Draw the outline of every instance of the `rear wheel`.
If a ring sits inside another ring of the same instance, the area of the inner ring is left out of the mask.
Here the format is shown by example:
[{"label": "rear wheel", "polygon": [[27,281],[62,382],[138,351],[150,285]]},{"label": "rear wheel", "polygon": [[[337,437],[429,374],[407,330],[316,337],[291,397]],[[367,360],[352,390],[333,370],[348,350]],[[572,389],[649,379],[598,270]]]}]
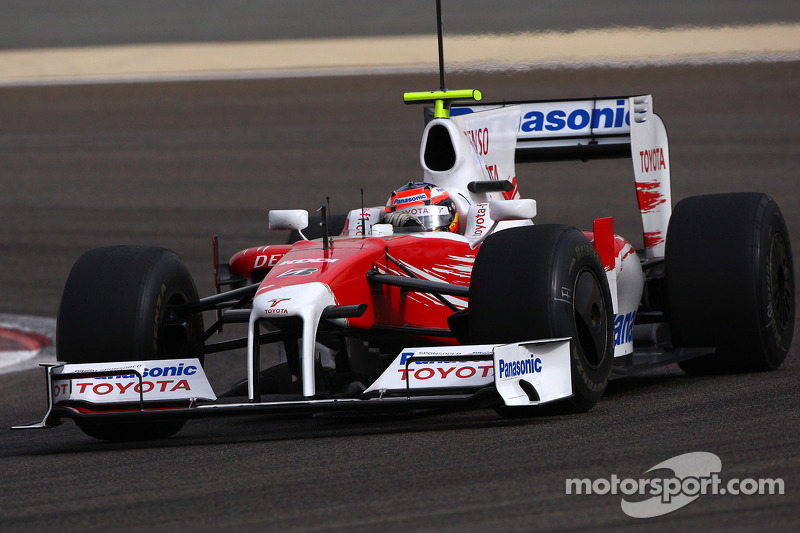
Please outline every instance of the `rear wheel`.
[{"label": "rear wheel", "polygon": [[681,368],[691,374],[758,371],[778,368],[787,355],[793,337],[795,316],[794,273],[790,242],[785,221],[778,206],[769,196],[759,193],[735,193],[688,197],[676,205],[668,230],[665,267],[669,322],[673,343],[677,347],[713,347],[713,354],[680,363]]},{"label": "rear wheel", "polygon": [[[469,303],[469,330],[471,343],[506,343],[571,336],[571,354],[573,397],[558,403],[562,410],[575,412],[588,410],[600,399],[607,385],[613,362],[613,308],[606,275],[598,254],[582,232],[573,227],[558,225],[539,225],[508,229],[492,235],[481,245],[472,273]],[[539,412],[536,408],[503,406],[497,410],[503,416],[526,416]]]},{"label": "rear wheel", "polygon": [[[115,362],[150,360],[202,355],[203,315],[182,312],[181,305],[198,300],[196,288],[187,268],[173,252],[162,248],[135,246],[116,246],[96,249],[85,253],[78,260],[70,273],[62,296],[57,323],[57,359],[70,363]],[[184,425],[183,421],[128,424],[101,424],[82,422],[78,424],[87,435],[106,440],[139,440],[165,437],[175,433]]]}]

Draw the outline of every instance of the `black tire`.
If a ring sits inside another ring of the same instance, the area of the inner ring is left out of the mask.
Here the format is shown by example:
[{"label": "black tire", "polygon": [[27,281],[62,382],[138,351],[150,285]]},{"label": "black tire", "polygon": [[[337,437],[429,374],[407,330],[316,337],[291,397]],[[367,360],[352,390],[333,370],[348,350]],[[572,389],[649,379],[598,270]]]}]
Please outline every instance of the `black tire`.
[{"label": "black tire", "polygon": [[[548,408],[548,412],[579,412],[588,410],[599,400],[605,389],[612,369],[614,348],[612,299],[603,265],[595,249],[581,232],[575,228],[561,225],[539,225],[508,229],[489,236],[481,246],[472,271],[469,300],[469,330],[471,343],[506,343],[571,336],[572,381],[574,396]],[[543,411],[537,408],[500,406],[497,410],[502,416],[529,416]]]},{"label": "black tire", "polygon": [[[203,318],[201,313],[180,315],[176,306],[198,300],[197,290],[188,269],[173,252],[162,248],[135,246],[117,246],[92,250],[82,255],[71,270],[62,296],[57,323],[56,346],[59,361],[71,363],[115,362],[162,359],[202,355]],[[139,440],[165,437],[177,433],[185,421],[131,424],[78,424],[87,435],[106,440]],[[190,345],[198,348],[181,354]]]},{"label": "black tire", "polygon": [[[317,239],[322,237],[322,231],[321,224],[322,220],[321,216],[310,216],[308,221],[309,223],[307,228],[303,230],[303,234],[309,240]],[[328,231],[329,235],[336,236],[340,235],[344,228],[347,219],[347,215],[328,215]],[[298,231],[292,229],[286,244],[293,244],[303,239]]]},{"label": "black tire", "polygon": [[785,221],[777,204],[767,195],[759,193],[733,193],[688,197],[677,204],[671,218],[667,236],[665,265],[668,317],[673,344],[677,347],[715,347],[715,353],[680,363],[681,368],[691,374],[704,374],[771,370],[779,367],[787,355],[793,336],[795,316],[794,274],[790,242]]}]

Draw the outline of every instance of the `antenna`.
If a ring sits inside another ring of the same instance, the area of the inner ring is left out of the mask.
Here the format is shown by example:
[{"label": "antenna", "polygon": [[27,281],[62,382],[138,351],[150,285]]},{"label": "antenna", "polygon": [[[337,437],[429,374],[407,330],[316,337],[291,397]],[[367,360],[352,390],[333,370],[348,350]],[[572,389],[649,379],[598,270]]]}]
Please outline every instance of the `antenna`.
[{"label": "antenna", "polygon": [[437,22],[438,55],[439,67],[440,87],[439,91],[423,92],[412,92],[404,94],[404,102],[408,104],[413,103],[434,104],[434,118],[450,118],[450,105],[452,100],[469,100],[480,101],[482,96],[479,90],[462,90],[450,91],[446,88],[443,47],[443,38],[441,8],[441,0],[436,0]]},{"label": "antenna", "polygon": [[445,92],[447,91],[445,80],[443,44],[442,16],[441,13],[441,0],[436,0],[437,22],[438,53],[440,84],[440,91]]},{"label": "antenna", "polygon": [[322,236],[323,250],[328,250],[330,247],[329,243],[328,228],[328,221],[327,217],[328,211],[328,205],[323,205],[318,208],[317,212],[321,212],[321,220],[320,225],[322,232]]},{"label": "antenna", "polygon": [[360,219],[362,227],[361,231],[363,240],[365,238],[366,224],[366,219],[364,209],[364,191],[363,186],[360,190],[361,196],[361,208]]}]

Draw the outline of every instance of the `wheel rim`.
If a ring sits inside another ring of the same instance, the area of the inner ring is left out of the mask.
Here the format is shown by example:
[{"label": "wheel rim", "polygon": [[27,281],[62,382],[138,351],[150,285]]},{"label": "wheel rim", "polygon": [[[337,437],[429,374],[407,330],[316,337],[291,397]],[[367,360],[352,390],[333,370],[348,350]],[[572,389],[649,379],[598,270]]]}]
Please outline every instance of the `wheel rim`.
[{"label": "wheel rim", "polygon": [[776,233],[772,240],[770,254],[770,283],[774,318],[777,324],[783,331],[792,326],[792,313],[794,304],[793,283],[793,274],[785,240],[780,233]]},{"label": "wheel rim", "polygon": [[192,321],[190,316],[184,313],[180,312],[181,307],[185,305],[188,301],[187,297],[181,292],[176,292],[170,296],[163,312],[163,318],[159,328],[159,354],[161,358],[171,358],[179,356],[189,340],[191,335],[191,329]]},{"label": "wheel rim", "polygon": [[577,338],[588,365],[593,368],[598,368],[602,365],[606,350],[608,331],[608,322],[606,305],[600,285],[594,273],[586,269],[579,274],[575,284],[574,297],[574,315]]}]

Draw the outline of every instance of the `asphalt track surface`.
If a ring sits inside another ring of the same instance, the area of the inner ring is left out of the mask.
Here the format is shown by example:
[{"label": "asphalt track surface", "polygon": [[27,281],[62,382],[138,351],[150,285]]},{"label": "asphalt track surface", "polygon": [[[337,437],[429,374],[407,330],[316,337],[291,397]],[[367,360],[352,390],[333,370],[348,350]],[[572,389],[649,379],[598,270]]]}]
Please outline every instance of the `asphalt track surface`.
[{"label": "asphalt track surface", "polygon": [[[672,530],[797,531],[800,505],[800,397],[798,383],[800,340],[783,367],[771,373],[694,378],[670,367],[612,383],[605,397],[589,414],[503,421],[491,411],[471,411],[412,418],[274,420],[263,417],[191,421],[175,438],[134,444],[110,444],[87,438],[71,423],[48,431],[0,432],[0,527],[3,531],[102,530],[195,531],[490,531]],[[401,92],[434,88],[430,76],[375,76],[300,80],[0,88],[0,158],[2,162],[0,312],[53,317],[71,264],[85,249],[124,242],[172,247],[186,261],[203,294],[212,290],[210,236],[219,233],[225,256],[243,247],[281,241],[266,230],[266,212],[272,208],[318,208],[328,195],[335,213],[358,206],[362,186],[367,204],[382,204],[392,188],[417,177],[421,109],[402,105]],[[652,93],[671,140],[673,199],[710,192],[760,190],[776,197],[788,221],[796,265],[800,248],[799,118],[800,62],[622,69],[552,70],[449,77],[449,87],[479,87],[488,100]],[[684,508],[659,518],[636,520],[620,511],[620,495],[565,495],[567,478],[637,478],[660,461],[696,450],[720,455],[723,479],[778,478],[785,480],[785,496],[703,496]],[[617,232],[642,243],[629,161],[524,165],[517,169],[523,195],[538,199],[540,222],[564,222],[588,228],[593,218],[614,214]],[[0,428],[38,419],[44,411],[43,376],[34,370],[0,376]],[[243,355],[227,360],[217,356],[208,362],[209,374],[225,383],[244,370]]]}]

